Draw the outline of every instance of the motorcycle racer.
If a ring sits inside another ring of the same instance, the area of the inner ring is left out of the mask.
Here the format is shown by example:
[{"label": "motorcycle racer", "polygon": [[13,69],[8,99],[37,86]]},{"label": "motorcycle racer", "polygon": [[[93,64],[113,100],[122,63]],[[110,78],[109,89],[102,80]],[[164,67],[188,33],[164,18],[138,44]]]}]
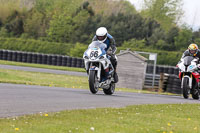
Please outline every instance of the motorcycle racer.
[{"label": "motorcycle racer", "polygon": [[96,30],[96,34],[93,38],[92,41],[98,41],[102,43],[105,43],[107,46],[107,48],[105,49],[108,55],[112,56],[111,57],[110,59],[112,64],[114,68],[114,82],[117,83],[118,81],[118,76],[116,71],[117,65],[117,61],[115,53],[116,51],[116,44],[114,38],[110,35],[105,27],[101,27]]},{"label": "motorcycle racer", "polygon": [[200,50],[198,48],[197,44],[193,44],[195,43],[191,44],[190,44],[188,48],[183,54],[181,58],[184,58],[186,56],[191,56],[196,57],[200,59]]}]

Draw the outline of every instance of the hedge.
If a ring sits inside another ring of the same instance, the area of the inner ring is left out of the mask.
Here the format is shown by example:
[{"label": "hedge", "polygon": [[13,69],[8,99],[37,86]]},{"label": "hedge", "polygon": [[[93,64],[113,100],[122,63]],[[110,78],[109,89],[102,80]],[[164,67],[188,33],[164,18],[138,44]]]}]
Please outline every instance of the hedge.
[{"label": "hedge", "polygon": [[[70,53],[70,49],[74,47],[73,44],[65,43],[60,43],[44,41],[30,39],[12,38],[0,38],[0,49],[15,50],[20,51],[35,52],[47,54],[52,54],[69,55]],[[139,51],[157,53],[158,55],[157,60],[157,64],[165,65],[169,65],[174,66],[177,64],[180,59],[182,55],[183,51],[164,51],[160,50],[144,49],[133,48],[130,50],[135,51]],[[118,51],[126,49],[127,48],[119,47],[118,46]]]},{"label": "hedge", "polygon": [[12,38],[0,38],[0,49],[15,50],[20,51],[35,52],[49,54],[56,54],[65,55],[69,55],[70,49],[72,46],[72,44],[64,43],[51,42],[45,41],[36,40],[30,39]]}]

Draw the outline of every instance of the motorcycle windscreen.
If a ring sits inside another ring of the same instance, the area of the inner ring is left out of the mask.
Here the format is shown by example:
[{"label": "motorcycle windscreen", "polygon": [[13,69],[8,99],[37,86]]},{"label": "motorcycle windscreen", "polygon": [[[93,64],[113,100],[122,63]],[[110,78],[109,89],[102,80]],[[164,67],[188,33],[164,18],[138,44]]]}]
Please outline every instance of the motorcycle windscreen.
[{"label": "motorcycle windscreen", "polygon": [[184,64],[185,66],[189,66],[191,63],[191,61],[195,58],[191,56],[187,56],[185,57],[184,58]]},{"label": "motorcycle windscreen", "polygon": [[93,41],[89,46],[89,48],[97,48],[106,49],[107,47],[108,46],[104,43],[102,43],[98,41]]}]

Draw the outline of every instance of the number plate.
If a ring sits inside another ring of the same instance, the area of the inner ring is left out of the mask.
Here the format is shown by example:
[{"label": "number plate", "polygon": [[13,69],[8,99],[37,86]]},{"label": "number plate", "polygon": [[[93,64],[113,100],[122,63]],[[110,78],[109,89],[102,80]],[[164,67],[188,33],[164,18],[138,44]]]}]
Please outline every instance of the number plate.
[{"label": "number plate", "polygon": [[90,49],[88,52],[89,57],[90,55],[90,59],[94,60],[95,59],[98,57],[100,57],[98,56],[102,54],[102,53],[101,49],[97,48],[92,48],[94,49]]}]

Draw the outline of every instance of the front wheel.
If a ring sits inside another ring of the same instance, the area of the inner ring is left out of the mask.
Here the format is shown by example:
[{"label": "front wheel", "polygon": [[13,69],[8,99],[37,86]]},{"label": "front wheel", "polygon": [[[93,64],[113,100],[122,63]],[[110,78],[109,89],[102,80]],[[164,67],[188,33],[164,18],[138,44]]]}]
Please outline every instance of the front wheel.
[{"label": "front wheel", "polygon": [[97,79],[97,76],[95,71],[90,71],[89,74],[89,86],[91,93],[95,94],[98,92],[97,81],[98,83]]},{"label": "front wheel", "polygon": [[104,89],[103,88],[104,94],[108,95],[112,95],[114,93],[115,89],[115,83],[111,83],[109,88],[108,89]]},{"label": "front wheel", "polygon": [[185,77],[183,80],[183,97],[186,99],[188,99],[190,92],[189,83],[189,79]]}]

